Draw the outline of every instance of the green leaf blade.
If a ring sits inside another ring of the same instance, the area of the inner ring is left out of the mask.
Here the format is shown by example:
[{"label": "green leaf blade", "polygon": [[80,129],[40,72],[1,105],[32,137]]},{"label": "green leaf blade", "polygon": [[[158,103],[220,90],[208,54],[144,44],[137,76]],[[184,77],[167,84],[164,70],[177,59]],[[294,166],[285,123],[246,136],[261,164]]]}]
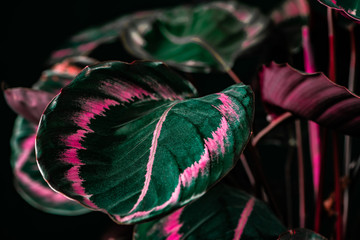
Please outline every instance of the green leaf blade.
[{"label": "green leaf blade", "polygon": [[167,62],[167,63],[184,71],[193,72],[207,72],[211,70],[227,71],[228,68],[231,68],[236,58],[261,41],[267,34],[266,28],[269,23],[269,19],[260,14],[260,12],[252,8],[232,2],[233,3],[214,2],[206,4],[194,6],[183,6],[171,9],[154,11],[147,14],[132,16],[132,24],[129,24],[124,30],[122,39],[128,51],[137,57],[144,59],[155,59]]},{"label": "green leaf blade", "polygon": [[218,184],[201,198],[197,201],[186,206],[161,219],[137,225],[135,229],[134,239],[226,239],[274,239],[286,229],[271,212],[266,205],[253,197],[237,189],[222,184]]},{"label": "green leaf blade", "polygon": [[253,95],[250,88],[242,84],[232,86],[220,93],[193,99],[188,98],[196,96],[196,92],[190,84],[173,73],[162,64],[150,62],[136,62],[129,64],[118,62],[110,62],[95,66],[84,71],[50,103],[42,118],[37,137],[37,159],[45,178],[53,188],[91,208],[109,213],[115,221],[123,223],[133,223],[153,217],[184,205],[198,198],[203,194],[232,168],[250,136],[253,114]]}]

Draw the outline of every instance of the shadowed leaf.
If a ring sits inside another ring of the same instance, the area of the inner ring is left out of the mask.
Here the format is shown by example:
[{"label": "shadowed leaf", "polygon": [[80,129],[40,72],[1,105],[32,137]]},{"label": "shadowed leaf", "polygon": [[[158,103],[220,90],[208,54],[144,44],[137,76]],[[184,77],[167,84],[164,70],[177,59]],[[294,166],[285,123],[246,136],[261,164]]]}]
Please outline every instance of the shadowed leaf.
[{"label": "shadowed leaf", "polygon": [[171,214],[161,219],[137,225],[135,228],[134,239],[151,239],[155,240],[170,239],[204,239],[208,240],[213,239],[233,240],[244,239],[275,239],[285,228],[264,203],[258,200],[242,191],[222,184],[218,184],[201,198],[197,201],[177,210]]},{"label": "shadowed leaf", "polygon": [[115,221],[123,223],[132,223],[147,219],[182,206],[198,198],[233,167],[250,136],[253,113],[253,96],[250,88],[242,84],[234,85],[220,93],[199,98],[189,99],[196,96],[196,92],[190,83],[159,62],[136,62],[129,64],[122,62],[106,62],[86,69],[49,104],[40,123],[37,138],[37,160],[45,178],[53,188],[95,210],[99,210],[110,214]]},{"label": "shadowed leaf", "polygon": [[163,61],[184,71],[193,72],[201,72],[213,70],[227,71],[227,67],[231,68],[236,58],[261,41],[267,34],[268,18],[261,15],[259,11],[253,8],[233,2],[229,3],[221,2],[214,2],[201,5],[193,6],[182,6],[164,10],[159,10],[145,13],[140,15],[133,14],[131,22],[124,30],[122,39],[127,49],[134,55],[142,59],[153,59]]},{"label": "shadowed leaf", "polygon": [[359,97],[352,93],[347,89],[330,81],[326,76],[321,73],[309,74],[305,74],[298,71],[285,64],[280,64],[271,63],[270,65],[264,66],[259,75],[260,79],[261,93],[262,99],[270,115],[275,118],[282,113],[286,112],[290,112],[300,117],[316,122],[321,125],[338,130],[353,136],[360,136],[360,101]]}]

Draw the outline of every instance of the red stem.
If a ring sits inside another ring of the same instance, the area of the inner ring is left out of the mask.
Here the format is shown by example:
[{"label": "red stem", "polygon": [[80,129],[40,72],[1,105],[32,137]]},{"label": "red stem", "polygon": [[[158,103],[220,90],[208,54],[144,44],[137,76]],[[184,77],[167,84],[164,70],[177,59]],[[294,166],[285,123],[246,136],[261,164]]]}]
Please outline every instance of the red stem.
[{"label": "red stem", "polygon": [[341,211],[342,213],[341,201],[342,197],[341,196],[340,177],[339,172],[339,159],[338,142],[337,135],[334,131],[332,134],[333,142],[332,141],[333,152],[334,173],[335,189],[335,209],[337,213],[336,226],[336,238],[337,240],[341,240],[342,238],[342,217]]},{"label": "red stem", "polygon": [[[337,213],[336,226],[336,239],[341,240],[342,236],[342,216],[341,201],[342,197],[341,194],[339,170],[338,142],[337,135],[334,131],[332,135],[333,139],[332,146],[333,150],[334,174],[335,196],[335,209]],[[336,68],[335,49],[335,45],[334,26],[333,22],[332,9],[328,8],[327,14],[328,18],[328,26],[329,48],[329,79],[336,83]]]},{"label": "red stem", "polygon": [[[323,191],[323,186],[325,170],[325,161],[321,161],[320,172],[319,187],[318,196],[316,200],[315,207],[315,216],[314,231],[316,232],[320,232],[321,223],[321,219],[323,203],[323,197],[322,199]],[[321,159],[325,159],[326,149],[326,141],[321,141]],[[323,129],[322,128],[321,135],[321,139],[325,140],[327,136],[327,132]]]}]

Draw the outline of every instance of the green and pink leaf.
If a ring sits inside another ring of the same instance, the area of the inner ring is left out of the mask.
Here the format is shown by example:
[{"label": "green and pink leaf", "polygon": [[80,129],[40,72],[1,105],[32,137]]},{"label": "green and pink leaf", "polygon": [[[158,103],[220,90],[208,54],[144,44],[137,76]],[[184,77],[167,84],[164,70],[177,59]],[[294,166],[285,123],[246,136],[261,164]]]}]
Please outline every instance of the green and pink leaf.
[{"label": "green and pink leaf", "polygon": [[218,184],[201,198],[197,201],[179,209],[167,216],[157,220],[137,225],[135,228],[134,239],[155,239],[159,240],[166,239],[176,240],[183,239],[222,239],[226,240],[251,239],[274,239],[280,234],[285,231],[285,228],[264,203],[238,189],[227,186],[223,184]]},{"label": "green and pink leaf", "polygon": [[173,72],[162,63],[154,62],[135,62],[131,64],[120,62],[107,62],[86,69],[50,103],[43,116],[39,128],[37,139],[37,160],[45,178],[53,188],[95,210],[103,211],[111,215],[115,221],[123,223],[132,223],[147,219],[180,207],[200,197],[233,167],[240,153],[246,144],[251,134],[253,99],[251,89],[241,84],[235,85],[219,93],[200,98],[189,99],[196,96],[196,92],[190,83]]}]

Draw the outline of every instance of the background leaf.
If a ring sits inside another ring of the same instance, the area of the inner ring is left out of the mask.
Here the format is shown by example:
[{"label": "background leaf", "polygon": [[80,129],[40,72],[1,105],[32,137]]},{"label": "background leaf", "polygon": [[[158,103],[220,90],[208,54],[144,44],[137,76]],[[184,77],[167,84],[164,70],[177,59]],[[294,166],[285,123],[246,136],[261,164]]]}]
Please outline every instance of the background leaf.
[{"label": "background leaf", "polygon": [[159,10],[138,15],[137,13],[133,15],[131,21],[124,30],[122,39],[128,51],[140,59],[154,59],[163,61],[184,71],[193,72],[207,72],[213,69],[223,71],[227,71],[219,61],[223,61],[228,67],[232,67],[236,57],[244,53],[249,49],[263,40],[267,34],[266,28],[270,21],[265,17],[256,9],[232,2],[214,2],[195,6],[181,6],[170,9]]},{"label": "background leaf", "polygon": [[358,0],[335,0],[337,1],[331,0],[317,0],[321,3],[328,7],[341,11],[344,15],[349,17],[355,21],[358,22],[360,21],[360,1]]},{"label": "background leaf", "polygon": [[198,198],[234,166],[251,133],[253,106],[253,96],[250,88],[241,84],[235,85],[219,93],[200,98],[185,100],[197,94],[191,84],[159,62],[135,62],[131,64],[120,62],[106,62],[86,69],[52,101],[42,117],[37,136],[37,159],[44,177],[53,188],[91,208],[109,213],[115,221],[123,223],[134,223],[180,207]]},{"label": "background leaf", "polygon": [[29,121],[35,124],[39,122],[41,115],[46,106],[51,100],[54,96],[53,94],[43,91],[26,88],[20,88],[10,88],[5,90],[4,93],[7,104],[17,113]]},{"label": "background leaf", "polygon": [[45,212],[61,215],[76,215],[83,214],[90,211],[88,209],[58,193],[49,188],[48,184],[44,180],[37,166],[35,154],[35,139],[38,123],[42,113],[53,97],[59,92],[61,88],[67,85],[84,66],[96,62],[92,59],[82,57],[78,58],[69,58],[55,65],[49,70],[44,71],[38,82],[34,84],[33,89],[21,88],[5,89],[5,95],[8,102],[17,109],[20,107],[19,116],[16,118],[10,145],[12,153],[11,156],[11,165],[13,170],[15,186],[18,193],[31,205]]},{"label": "background leaf", "polygon": [[223,184],[218,184],[201,198],[197,201],[186,206],[161,219],[137,225],[135,228],[134,239],[155,239],[159,240],[164,239],[230,239],[275,239],[285,228],[264,203],[238,189],[227,186]]},{"label": "background leaf", "polygon": [[280,114],[288,111],[298,116],[318,123],[325,126],[339,130],[349,135],[360,136],[360,101],[359,97],[349,91],[345,88],[330,81],[326,76],[321,73],[311,74],[305,74],[298,71],[285,64],[280,64],[271,63],[270,65],[264,66],[259,75],[261,88],[261,97],[270,115],[274,118]]}]

